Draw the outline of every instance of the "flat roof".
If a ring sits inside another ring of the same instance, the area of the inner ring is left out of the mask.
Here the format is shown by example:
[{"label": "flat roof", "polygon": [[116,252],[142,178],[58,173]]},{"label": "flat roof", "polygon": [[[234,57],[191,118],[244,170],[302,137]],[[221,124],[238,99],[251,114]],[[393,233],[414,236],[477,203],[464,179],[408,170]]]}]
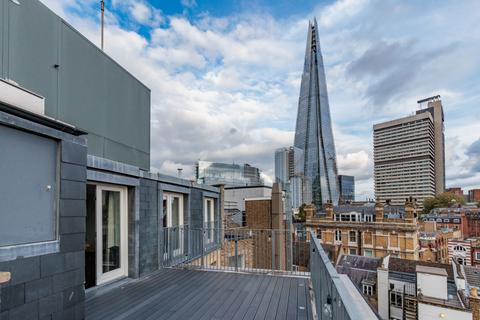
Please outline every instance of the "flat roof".
[{"label": "flat roof", "polygon": [[226,190],[237,189],[248,189],[259,188],[263,188],[272,189],[272,187],[271,186],[261,185],[255,186],[252,185],[248,186],[235,186],[227,187],[223,188]]},{"label": "flat roof", "polygon": [[431,267],[427,266],[417,265],[416,268],[416,272],[430,274],[434,275],[443,276],[447,277],[447,273],[445,269],[441,268]]}]

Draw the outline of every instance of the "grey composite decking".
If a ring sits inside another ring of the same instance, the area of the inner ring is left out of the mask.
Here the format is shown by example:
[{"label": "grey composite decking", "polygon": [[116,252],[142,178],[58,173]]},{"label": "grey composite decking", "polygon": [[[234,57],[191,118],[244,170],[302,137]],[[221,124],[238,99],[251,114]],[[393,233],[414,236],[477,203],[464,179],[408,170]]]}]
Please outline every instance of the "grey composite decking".
[{"label": "grey composite decking", "polygon": [[86,320],[103,319],[239,319],[312,319],[309,290],[309,280],[305,278],[288,277],[250,274],[173,269],[166,269],[142,279],[130,281],[108,290],[98,290],[92,293],[88,293],[86,299]]}]

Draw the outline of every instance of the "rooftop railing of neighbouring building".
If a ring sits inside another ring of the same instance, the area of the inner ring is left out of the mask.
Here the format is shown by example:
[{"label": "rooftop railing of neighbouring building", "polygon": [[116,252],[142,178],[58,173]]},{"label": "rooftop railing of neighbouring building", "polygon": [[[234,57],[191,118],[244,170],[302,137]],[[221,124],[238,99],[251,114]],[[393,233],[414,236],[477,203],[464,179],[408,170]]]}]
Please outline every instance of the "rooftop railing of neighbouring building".
[{"label": "rooftop railing of neighbouring building", "polygon": [[232,229],[210,228],[206,227],[196,228],[185,225],[163,229],[162,243],[163,251],[163,267],[174,267],[223,271],[290,275],[303,276],[309,276],[309,243],[297,238],[293,233],[285,230],[236,228]]}]

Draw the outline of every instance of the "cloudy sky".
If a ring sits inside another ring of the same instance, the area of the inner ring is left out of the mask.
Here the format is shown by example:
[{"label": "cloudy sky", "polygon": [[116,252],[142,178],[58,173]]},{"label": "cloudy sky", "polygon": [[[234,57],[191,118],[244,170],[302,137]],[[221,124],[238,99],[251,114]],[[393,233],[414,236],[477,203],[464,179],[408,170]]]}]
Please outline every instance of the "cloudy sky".
[{"label": "cloudy sky", "polygon": [[[183,167],[185,177],[193,177],[193,164],[198,159],[239,163],[246,162],[263,169],[267,182],[273,177],[273,153],[275,148],[292,145],[293,140],[300,82],[307,32],[308,20],[316,16],[319,25],[340,173],[355,175],[357,182],[357,200],[373,196],[372,125],[378,122],[415,113],[418,99],[438,94],[442,96],[445,114],[447,187],[461,186],[467,189],[480,186],[480,28],[479,19],[480,1],[432,1],[346,0],[334,1],[288,0],[106,0],[106,52],[152,89],[152,168],[168,174],[176,174],[176,168]],[[99,43],[99,0],[41,0],[95,43]]]}]

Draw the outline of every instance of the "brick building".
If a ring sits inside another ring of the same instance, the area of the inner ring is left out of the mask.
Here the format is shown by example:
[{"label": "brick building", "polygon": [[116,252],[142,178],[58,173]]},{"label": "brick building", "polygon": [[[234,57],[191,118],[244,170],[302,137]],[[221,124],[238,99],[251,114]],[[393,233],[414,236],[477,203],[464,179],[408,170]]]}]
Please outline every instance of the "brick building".
[{"label": "brick building", "polygon": [[374,257],[383,257],[389,254],[396,257],[415,260],[419,259],[419,243],[418,239],[420,227],[417,222],[416,205],[410,200],[405,203],[404,209],[400,210],[396,207],[385,206],[379,202],[373,207],[334,207],[330,204],[325,205],[325,213],[321,215],[314,215],[314,210],[307,210],[307,218],[306,223],[307,231],[314,231],[323,244],[335,245],[343,247],[343,253],[355,255],[360,255]]},{"label": "brick building", "polygon": [[286,270],[288,262],[287,259],[287,244],[288,232],[287,223],[285,219],[284,210],[283,194],[279,183],[273,183],[271,198],[255,198],[245,199],[246,223],[247,228],[254,230],[259,230],[259,232],[255,232],[253,237],[254,247],[254,268],[267,269],[272,267],[272,255],[274,255],[275,263],[275,268],[279,270]]},{"label": "brick building", "polygon": [[446,192],[455,194],[455,195],[460,197],[464,197],[464,192],[462,188],[458,187],[454,187],[446,189]]},{"label": "brick building", "polygon": [[473,189],[468,191],[468,201],[471,202],[480,202],[480,189]]},{"label": "brick building", "polygon": [[461,265],[465,265],[470,266],[474,265],[473,260],[474,248],[480,245],[477,239],[450,239],[448,242],[448,251],[449,263],[454,261]]},{"label": "brick building", "polygon": [[436,262],[441,263],[449,263],[448,246],[448,240],[451,239],[461,238],[461,232],[458,230],[442,228],[444,229],[437,229],[435,221],[428,221],[424,223],[424,230],[419,233],[419,243],[420,245],[419,260],[424,261]]},{"label": "brick building", "polygon": [[480,237],[480,208],[475,208],[461,207],[459,208],[435,208],[428,214],[422,216],[422,220],[436,223],[438,229],[449,228],[456,230],[460,230],[462,237]]}]

